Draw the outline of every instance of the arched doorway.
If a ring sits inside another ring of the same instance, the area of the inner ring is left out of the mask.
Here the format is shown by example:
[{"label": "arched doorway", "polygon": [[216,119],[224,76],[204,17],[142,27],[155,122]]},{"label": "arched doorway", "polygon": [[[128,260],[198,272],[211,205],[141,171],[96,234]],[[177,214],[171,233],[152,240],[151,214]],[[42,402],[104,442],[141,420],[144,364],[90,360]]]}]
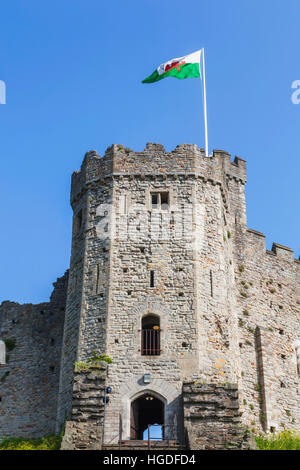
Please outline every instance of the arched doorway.
[{"label": "arched doorway", "polygon": [[163,401],[150,392],[146,393],[132,401],[131,406],[130,433],[130,439],[139,440],[143,440],[143,435],[144,431],[148,428],[148,425],[158,424],[159,425],[164,425],[165,406]]}]

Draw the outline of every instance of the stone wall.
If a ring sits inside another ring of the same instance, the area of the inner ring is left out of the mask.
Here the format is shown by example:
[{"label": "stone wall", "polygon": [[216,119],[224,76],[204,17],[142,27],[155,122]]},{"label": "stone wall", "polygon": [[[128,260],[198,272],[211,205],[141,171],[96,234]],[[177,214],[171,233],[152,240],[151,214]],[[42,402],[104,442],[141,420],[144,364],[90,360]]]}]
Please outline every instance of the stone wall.
[{"label": "stone wall", "polygon": [[[106,239],[97,236],[96,229],[96,224],[101,224],[104,214],[111,199],[111,181],[102,181],[102,185],[97,185],[97,191],[93,186],[80,196],[76,195],[71,201],[74,212],[73,223],[72,248],[70,267],[70,278],[68,291],[63,346],[62,353],[60,383],[58,403],[57,431],[59,431],[66,417],[70,416],[71,408],[74,362],[89,358],[93,350],[104,352],[105,348],[106,323],[108,298],[109,249]],[[93,152],[89,152],[85,158],[85,162],[93,162],[95,158]],[[99,205],[101,210],[97,209]]]},{"label": "stone wall", "polygon": [[0,305],[0,338],[7,344],[6,351],[6,364],[0,364],[0,438],[7,437],[24,437],[33,438],[53,434],[55,430],[60,363],[68,277],[68,272],[54,283],[54,289],[49,302],[36,305],[28,304],[21,305],[17,303],[5,301]]},{"label": "stone wall", "polygon": [[299,371],[297,367],[297,343],[300,337],[300,262],[294,259],[294,254],[291,249],[274,243],[271,251],[266,250],[265,237],[262,233],[245,228],[236,233],[235,270],[235,291],[239,323],[240,376],[239,380],[240,404],[243,422],[249,424],[253,430],[281,431],[286,428],[300,430],[300,416]]},{"label": "stone wall", "polygon": [[[234,210],[240,210],[242,220],[245,212],[242,188],[246,181],[245,162],[238,157],[231,163],[229,153],[215,150],[213,158],[205,158],[203,151],[194,145],[180,145],[172,152],[166,152],[160,144],[148,144],[143,152],[135,152],[122,146],[112,145],[101,159],[94,150],[86,154],[80,172],[75,172],[72,177],[71,201],[74,212],[72,252],[62,365],[59,405],[59,423],[70,412],[72,375],[72,364],[77,360],[86,360],[94,349],[108,354],[114,359],[110,369],[109,385],[113,387],[112,402],[108,416],[107,438],[111,439],[117,433],[119,412],[123,410],[123,422],[127,424],[125,438],[129,432],[128,416],[131,401],[135,395],[144,392],[143,375],[150,372],[153,380],[146,390],[158,393],[166,403],[166,423],[172,423],[176,413],[180,429],[182,424],[181,390],[183,378],[201,374],[213,380],[235,380],[238,371],[237,324],[235,304],[231,294],[233,288],[232,243],[225,243],[230,229],[230,195],[226,181],[227,175],[231,178]],[[147,314],[158,314],[161,324],[161,353],[159,357],[141,357],[141,320]],[[150,194],[154,191],[169,191],[170,209],[167,213],[151,210]],[[150,270],[154,271],[155,285],[152,289],[149,282]],[[129,389],[124,399],[121,392],[129,384]]]},{"label": "stone wall", "polygon": [[255,443],[245,428],[240,425],[240,417],[237,385],[229,384],[202,384],[194,381],[183,383],[183,390],[184,423],[188,448],[192,450],[224,450],[228,449],[233,450],[242,449],[240,450],[255,449]]},{"label": "stone wall", "polygon": [[[65,432],[62,441],[61,450],[97,450],[101,449],[102,443],[102,436],[104,407],[103,398],[106,381],[107,369],[105,363],[100,363],[99,366],[90,366],[88,371],[77,371],[74,375],[74,380],[72,406],[71,419],[66,422]],[[109,402],[106,406],[109,408]]]},{"label": "stone wall", "polygon": [[[124,437],[129,438],[130,402],[144,392],[153,392],[166,403],[165,423],[172,423],[176,413],[180,429],[182,422],[181,389],[184,380],[199,377],[207,383],[237,383],[240,391],[240,411],[243,422],[257,431],[274,427],[292,426],[299,429],[298,380],[295,345],[299,343],[299,262],[295,261],[291,250],[276,244],[271,252],[265,251],[264,236],[247,228],[245,196],[246,162],[237,156],[232,163],[228,152],[216,149],[210,158],[205,158],[203,150],[194,145],[181,145],[171,152],[166,152],[161,144],[148,144],[143,152],[135,152],[120,145],[110,146],[102,159],[94,150],[86,154],[81,169],[72,176],[71,202],[74,212],[72,252],[60,390],[59,423],[71,409],[73,362],[90,357],[93,349],[110,355],[113,359],[108,380],[113,389],[108,417],[107,439],[113,439],[118,430],[118,415],[121,411],[126,428]],[[160,316],[161,355],[149,357],[141,355],[141,320],[148,313]],[[151,192],[169,191],[169,210],[165,212],[151,208]],[[143,377],[145,373],[151,373],[151,383],[145,387]],[[154,272],[155,286],[150,287],[150,271]],[[262,332],[261,336],[254,334],[258,327]],[[264,410],[268,410],[265,421]]]}]

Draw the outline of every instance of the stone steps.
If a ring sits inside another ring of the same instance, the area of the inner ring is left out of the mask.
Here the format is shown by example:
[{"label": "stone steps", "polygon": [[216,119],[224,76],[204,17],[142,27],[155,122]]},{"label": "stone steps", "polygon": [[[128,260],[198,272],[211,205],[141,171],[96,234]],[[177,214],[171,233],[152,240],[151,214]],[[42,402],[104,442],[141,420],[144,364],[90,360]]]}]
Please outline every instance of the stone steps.
[{"label": "stone steps", "polygon": [[[102,446],[102,450],[115,450],[113,451],[122,450],[148,450],[148,441],[138,440],[125,440],[121,442],[121,446],[118,444],[110,444]],[[176,441],[174,440],[168,440],[170,441],[165,440],[161,441],[151,440],[150,443],[150,450],[180,450],[185,448]]]}]

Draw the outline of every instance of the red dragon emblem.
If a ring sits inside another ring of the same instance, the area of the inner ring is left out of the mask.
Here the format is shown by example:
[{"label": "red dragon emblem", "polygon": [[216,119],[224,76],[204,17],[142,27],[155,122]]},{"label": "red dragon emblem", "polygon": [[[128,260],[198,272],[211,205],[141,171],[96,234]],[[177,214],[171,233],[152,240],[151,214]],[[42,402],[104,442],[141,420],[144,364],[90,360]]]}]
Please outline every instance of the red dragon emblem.
[{"label": "red dragon emblem", "polygon": [[175,68],[179,71],[181,70],[180,67],[180,66],[185,64],[187,62],[183,61],[181,62],[179,61],[175,61],[170,64],[167,64],[165,68],[164,72],[166,72],[173,69],[174,68]]}]

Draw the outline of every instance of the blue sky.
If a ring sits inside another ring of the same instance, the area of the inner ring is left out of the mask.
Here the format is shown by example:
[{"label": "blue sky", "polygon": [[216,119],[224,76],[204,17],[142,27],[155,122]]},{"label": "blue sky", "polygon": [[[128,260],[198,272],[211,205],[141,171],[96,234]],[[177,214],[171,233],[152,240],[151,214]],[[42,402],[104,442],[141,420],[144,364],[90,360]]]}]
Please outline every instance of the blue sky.
[{"label": "blue sky", "polygon": [[247,160],[248,170],[247,200],[248,226],[266,234],[268,250],[273,241],[293,248],[297,259],[300,253],[299,229],[300,105],[291,104],[292,82],[300,78],[299,43],[300,4],[298,0],[185,0],[130,0],[126,1],[72,0],[15,0],[1,5],[0,28],[0,80],[4,80],[7,88],[7,104],[0,106],[0,153],[1,161],[0,192],[2,229],[0,233],[0,299],[37,303],[48,299],[52,289],[52,282],[69,267],[72,212],[69,205],[70,176],[73,171],[79,169],[84,153],[94,148],[102,155],[109,144],[118,143],[141,151],[147,142],[162,142],[168,151],[181,143],[195,143],[203,148],[204,142],[200,79],[180,80],[170,78],[151,85],[142,85],[141,80],[152,73],[160,63],[205,47],[208,113],[209,149],[224,149]]}]

